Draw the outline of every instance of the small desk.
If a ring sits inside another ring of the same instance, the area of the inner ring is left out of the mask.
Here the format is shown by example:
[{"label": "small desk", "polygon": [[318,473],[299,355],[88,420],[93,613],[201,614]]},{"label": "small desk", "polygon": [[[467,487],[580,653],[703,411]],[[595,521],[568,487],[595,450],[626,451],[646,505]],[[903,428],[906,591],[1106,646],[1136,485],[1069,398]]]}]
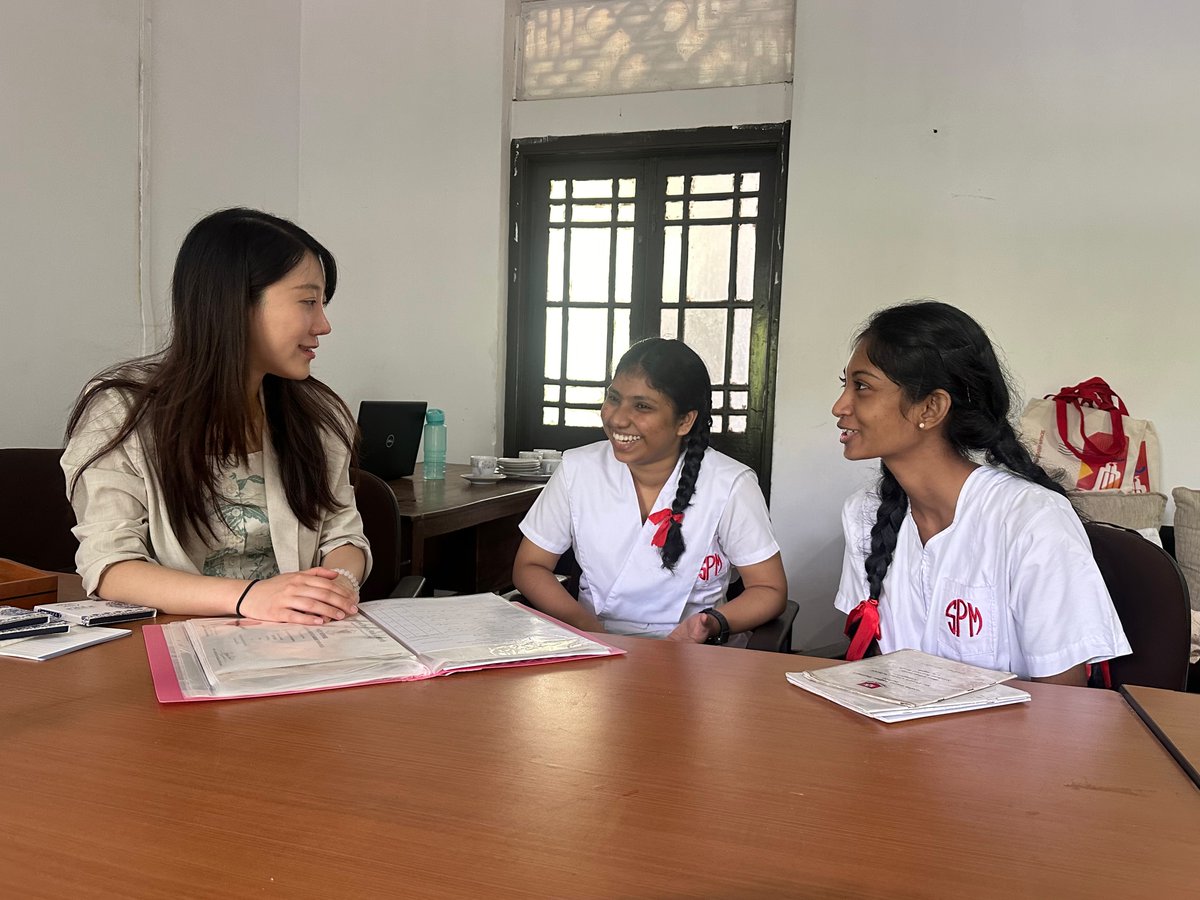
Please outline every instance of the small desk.
[{"label": "small desk", "polygon": [[718,647],[618,637],[627,657],[461,674],[426,681],[269,698],[160,706],[154,698],[140,628],[131,636],[40,664],[0,658],[0,747],[6,778],[0,813],[0,864],[6,895],[105,898],[222,897],[783,897],[952,898],[1193,896],[1199,877],[1200,796],[1117,693],[1030,683],[1033,703],[889,726],[861,717],[787,684],[783,674],[825,661]]},{"label": "small desk", "polygon": [[1200,695],[1140,686],[1126,685],[1119,688],[1132,708],[1200,789]]},{"label": "small desk", "polygon": [[422,465],[418,464],[413,475],[389,483],[397,498],[402,518],[401,548],[411,561],[410,574],[425,575],[434,587],[464,593],[505,590],[510,586],[512,565],[521,538],[518,525],[541,491],[543,484],[509,479],[487,486],[472,485],[460,477],[472,471],[469,465],[447,464],[445,480],[423,481]]}]

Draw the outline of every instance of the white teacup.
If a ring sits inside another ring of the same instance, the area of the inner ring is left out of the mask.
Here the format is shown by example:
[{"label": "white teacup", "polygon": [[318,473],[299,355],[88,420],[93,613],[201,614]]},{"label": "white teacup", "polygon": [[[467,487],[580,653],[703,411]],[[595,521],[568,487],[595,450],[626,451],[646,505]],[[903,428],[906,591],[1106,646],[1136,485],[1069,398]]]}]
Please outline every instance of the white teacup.
[{"label": "white teacup", "polygon": [[540,460],[542,457],[542,451],[534,450],[530,451],[519,451],[518,458],[521,459],[535,459]]},{"label": "white teacup", "polygon": [[533,452],[540,455],[540,458],[544,460],[555,459],[562,459],[562,451],[551,449],[535,449]]},{"label": "white teacup", "polygon": [[480,476],[487,476],[496,474],[497,468],[497,457],[485,455],[473,455],[470,459],[472,470],[472,474]]},{"label": "white teacup", "polygon": [[543,458],[541,464],[541,473],[548,475],[552,475],[562,463],[561,458]]}]

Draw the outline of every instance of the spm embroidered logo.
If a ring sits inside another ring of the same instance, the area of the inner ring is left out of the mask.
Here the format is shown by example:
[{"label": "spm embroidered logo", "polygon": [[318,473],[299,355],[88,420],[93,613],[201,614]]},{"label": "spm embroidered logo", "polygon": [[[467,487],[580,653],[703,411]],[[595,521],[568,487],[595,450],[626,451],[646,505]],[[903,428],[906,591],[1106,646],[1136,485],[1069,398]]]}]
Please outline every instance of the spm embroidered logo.
[{"label": "spm embroidered logo", "polygon": [[708,578],[718,576],[723,566],[723,562],[720,556],[716,554],[710,554],[705,557],[699,573],[699,578],[704,581],[710,580]]},{"label": "spm embroidered logo", "polygon": [[962,636],[965,622],[967,637],[975,637],[983,631],[982,613],[974,605],[958,597],[950,602],[945,609],[948,627],[952,635],[958,638]]},{"label": "spm embroidered logo", "polygon": [[864,687],[870,689],[877,689],[883,687],[883,684],[873,681],[866,681],[858,683],[860,687]]}]

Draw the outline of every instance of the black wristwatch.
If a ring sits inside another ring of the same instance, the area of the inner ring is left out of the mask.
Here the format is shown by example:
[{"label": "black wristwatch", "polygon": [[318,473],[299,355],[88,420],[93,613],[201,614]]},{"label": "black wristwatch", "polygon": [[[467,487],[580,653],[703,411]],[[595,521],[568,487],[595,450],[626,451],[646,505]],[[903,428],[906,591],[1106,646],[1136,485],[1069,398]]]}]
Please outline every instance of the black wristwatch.
[{"label": "black wristwatch", "polygon": [[730,632],[729,624],[725,616],[719,611],[712,607],[702,610],[702,613],[709,615],[717,621],[720,627],[719,633],[715,636],[710,637],[704,642],[708,644],[721,645],[728,643]]}]

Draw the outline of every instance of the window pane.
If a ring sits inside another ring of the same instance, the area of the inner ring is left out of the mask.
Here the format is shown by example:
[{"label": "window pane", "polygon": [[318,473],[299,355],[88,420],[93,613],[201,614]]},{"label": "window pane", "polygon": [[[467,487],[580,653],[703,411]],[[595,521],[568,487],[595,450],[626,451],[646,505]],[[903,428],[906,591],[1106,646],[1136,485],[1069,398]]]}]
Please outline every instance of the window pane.
[{"label": "window pane", "polygon": [[605,388],[591,387],[567,386],[565,393],[565,402],[569,404],[599,406],[603,403]]},{"label": "window pane", "polygon": [[544,385],[544,393],[543,398],[545,402],[552,403],[556,403],[559,401],[561,393],[561,389],[559,385],[555,384],[551,385]]},{"label": "window pane", "polygon": [[544,378],[556,381],[562,377],[561,364],[562,308],[547,308],[546,313],[545,359]]},{"label": "window pane", "polygon": [[565,180],[553,179],[550,182],[550,191],[549,195],[551,199],[565,199],[566,195]]},{"label": "window pane", "polygon": [[558,407],[543,407],[543,425],[556,426],[560,424],[560,413]]},{"label": "window pane", "polygon": [[741,190],[744,192],[755,192],[759,190],[759,172],[743,173],[741,179]]},{"label": "window pane", "polygon": [[569,299],[576,302],[608,302],[609,261],[609,231],[605,229],[571,228]]},{"label": "window pane", "polygon": [[692,201],[689,205],[689,217],[695,219],[718,218],[731,218],[733,213],[733,202],[731,198],[727,200],[705,201]]},{"label": "window pane", "polygon": [[740,215],[744,218],[753,218],[758,216],[758,197],[751,197],[740,200]]},{"label": "window pane", "polygon": [[572,427],[599,427],[601,423],[599,412],[596,410],[588,410],[567,408],[564,412],[564,419],[563,424]]},{"label": "window pane", "polygon": [[683,205],[682,201],[668,201],[665,205],[665,219],[675,221],[683,219]]},{"label": "window pane", "polygon": [[666,194],[670,196],[677,196],[683,194],[684,180],[683,176],[671,176],[667,178],[667,185]]},{"label": "window pane", "polygon": [[548,302],[557,303],[562,302],[563,278],[563,257],[565,237],[564,229],[549,229],[548,242],[547,269],[547,291],[546,298]]},{"label": "window pane", "polygon": [[572,221],[579,222],[610,222],[612,217],[612,209],[611,204],[572,204]]},{"label": "window pane", "polygon": [[561,204],[550,204],[550,210],[549,221],[552,223],[561,223],[565,221],[565,205]]},{"label": "window pane", "polygon": [[613,184],[611,178],[601,180],[574,180],[572,184],[572,194],[575,199],[592,198],[612,198]]},{"label": "window pane", "polygon": [[728,417],[729,431],[732,433],[745,433],[747,420],[746,416],[732,415]]},{"label": "window pane", "polygon": [[730,408],[737,410],[743,410],[747,409],[748,403],[748,392],[744,391],[734,391],[730,393]]},{"label": "window pane", "polygon": [[688,250],[687,300],[722,301],[728,300],[731,232],[732,225],[707,225],[703,226],[693,226],[689,229]]},{"label": "window pane", "polygon": [[568,379],[578,381],[604,381],[607,377],[607,361],[608,311],[604,309],[577,309],[571,309],[568,319],[568,341],[566,375]]},{"label": "window pane", "polygon": [[615,301],[619,303],[631,303],[633,257],[634,235],[634,228],[618,228],[617,233],[615,269]]},{"label": "window pane", "polygon": [[683,340],[705,361],[712,383],[725,383],[726,309],[687,309],[685,315]]},{"label": "window pane", "polygon": [[703,175],[693,176],[691,180],[691,192],[695,194],[718,193],[732,193],[734,189],[734,174],[718,174],[716,175]]},{"label": "window pane", "polygon": [[662,310],[660,326],[660,336],[666,339],[676,339],[678,336],[678,308],[668,308]]},{"label": "window pane", "polygon": [[605,374],[611,374],[611,369],[630,346],[630,309],[615,309],[614,313],[613,338],[613,358],[610,362],[610,372]]},{"label": "window pane", "polygon": [[618,186],[618,196],[622,198],[631,198],[636,196],[636,179],[632,178],[619,179]]},{"label": "window pane", "polygon": [[744,224],[738,226],[737,271],[736,288],[736,299],[748,301],[754,299],[754,268],[756,256],[756,224]]},{"label": "window pane", "polygon": [[751,346],[751,332],[752,310],[743,308],[734,310],[734,332],[732,342],[732,352],[730,382],[734,384],[749,384],[749,365]]},{"label": "window pane", "polygon": [[663,302],[678,302],[681,262],[681,252],[682,230],[680,226],[664,227],[663,274],[662,298]]},{"label": "window pane", "polygon": [[711,405],[713,410],[721,410],[724,406],[724,391],[713,391],[711,395]]},{"label": "window pane", "polygon": [[631,203],[618,204],[618,220],[622,222],[633,222],[635,218],[635,206]]},{"label": "window pane", "polygon": [[723,430],[723,416],[719,415],[713,415],[712,419],[713,419],[711,430],[712,433],[721,433]]}]

